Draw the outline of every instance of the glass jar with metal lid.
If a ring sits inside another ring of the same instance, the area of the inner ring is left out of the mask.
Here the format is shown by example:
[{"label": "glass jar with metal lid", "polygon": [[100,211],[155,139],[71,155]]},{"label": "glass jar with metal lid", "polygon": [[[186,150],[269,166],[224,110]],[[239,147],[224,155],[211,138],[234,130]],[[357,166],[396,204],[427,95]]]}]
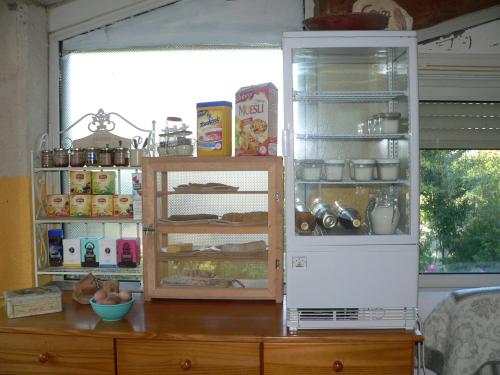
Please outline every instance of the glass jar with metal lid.
[{"label": "glass jar with metal lid", "polygon": [[53,163],[52,156],[52,150],[41,150],[40,153],[40,159],[41,167],[43,168],[47,168],[51,167]]},{"label": "glass jar with metal lid", "polygon": [[86,161],[86,150],[82,148],[73,148],[70,152],[70,166],[73,167],[82,167],[85,165]]},{"label": "glass jar with metal lid", "polygon": [[86,149],[86,165],[89,166],[98,166],[99,164],[99,150],[101,149],[94,147],[90,147]]},{"label": "glass jar with metal lid", "polygon": [[118,147],[114,149],[114,165],[117,166],[128,166],[129,164],[130,153],[128,148],[120,147]]},{"label": "glass jar with metal lid", "polygon": [[99,154],[99,165],[102,166],[114,166],[113,157],[114,150],[107,145],[107,147],[103,148],[100,149]]},{"label": "glass jar with metal lid", "polygon": [[53,165],[56,167],[67,167],[69,164],[69,154],[67,149],[63,148],[55,148],[54,147],[52,156],[53,160]]}]

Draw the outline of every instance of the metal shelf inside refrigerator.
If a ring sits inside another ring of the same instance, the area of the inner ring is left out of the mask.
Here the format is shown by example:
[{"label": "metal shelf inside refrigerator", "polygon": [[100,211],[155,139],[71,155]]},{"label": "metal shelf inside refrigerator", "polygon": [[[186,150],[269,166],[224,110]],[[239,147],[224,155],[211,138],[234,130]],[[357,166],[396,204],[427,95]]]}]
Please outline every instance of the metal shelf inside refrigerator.
[{"label": "metal shelf inside refrigerator", "polygon": [[395,184],[402,185],[409,185],[409,180],[378,180],[360,181],[352,179],[344,179],[337,181],[331,181],[321,180],[317,181],[301,180],[295,180],[296,184],[303,184],[326,185],[345,185],[349,186],[356,185],[397,185]]},{"label": "metal shelf inside refrigerator", "polygon": [[394,100],[408,95],[407,91],[360,91],[338,92],[329,92],[321,91],[323,92],[311,91],[293,91],[293,100],[296,101],[321,102],[329,101],[330,102],[384,102],[390,100]]},{"label": "metal shelf inside refrigerator", "polygon": [[332,135],[306,134],[300,133],[295,135],[295,139],[304,140],[362,140],[385,139],[404,139],[408,137],[408,134],[404,133],[388,134],[344,134]]}]

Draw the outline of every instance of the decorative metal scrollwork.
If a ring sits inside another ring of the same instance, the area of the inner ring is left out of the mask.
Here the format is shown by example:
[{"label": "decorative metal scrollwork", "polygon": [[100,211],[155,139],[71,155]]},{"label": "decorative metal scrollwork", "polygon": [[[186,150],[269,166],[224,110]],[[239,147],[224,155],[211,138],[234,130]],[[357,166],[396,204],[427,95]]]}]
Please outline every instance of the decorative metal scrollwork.
[{"label": "decorative metal scrollwork", "polygon": [[[114,130],[116,126],[114,121],[111,121],[110,118],[111,113],[106,113],[100,108],[96,114],[90,114],[92,117],[92,122],[88,123],[88,128],[90,132],[105,131],[110,132]],[[110,128],[107,127],[110,126]],[[95,127],[95,129],[92,128]]]}]

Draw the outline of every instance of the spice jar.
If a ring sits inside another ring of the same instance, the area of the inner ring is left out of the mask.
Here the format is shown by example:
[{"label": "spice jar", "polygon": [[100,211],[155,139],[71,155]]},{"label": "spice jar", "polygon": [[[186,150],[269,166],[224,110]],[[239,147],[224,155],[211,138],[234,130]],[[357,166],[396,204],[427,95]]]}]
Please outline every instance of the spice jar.
[{"label": "spice jar", "polygon": [[128,166],[129,164],[129,159],[130,155],[129,150],[128,148],[119,147],[114,149],[114,165],[117,166]]},{"label": "spice jar", "polygon": [[75,148],[71,150],[70,155],[70,166],[75,167],[82,167],[85,165],[86,159],[86,150],[81,148]]},{"label": "spice jar", "polygon": [[99,165],[102,166],[113,166],[113,149],[112,149],[108,147],[104,147],[106,148],[101,148],[99,152]]},{"label": "spice jar", "polygon": [[99,157],[98,159],[99,153],[99,149],[95,147],[91,147],[86,149],[86,165],[89,166],[98,166],[99,164]]},{"label": "spice jar", "polygon": [[68,150],[67,150],[63,148],[54,148],[53,153],[53,165],[56,167],[67,167],[69,163],[69,157]]},{"label": "spice jar", "polygon": [[52,159],[52,150],[42,150],[41,152],[40,150],[40,155],[41,167],[43,168],[47,168],[51,167],[53,162]]}]

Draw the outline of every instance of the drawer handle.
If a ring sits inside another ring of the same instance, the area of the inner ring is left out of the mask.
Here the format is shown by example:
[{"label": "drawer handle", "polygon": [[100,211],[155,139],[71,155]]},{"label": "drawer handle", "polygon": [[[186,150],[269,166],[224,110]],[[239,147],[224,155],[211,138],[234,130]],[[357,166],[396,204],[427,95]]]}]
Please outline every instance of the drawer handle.
[{"label": "drawer handle", "polygon": [[49,353],[45,352],[44,353],[40,353],[38,356],[38,359],[40,363],[45,363],[49,361]]},{"label": "drawer handle", "polygon": [[337,360],[333,362],[333,368],[334,372],[342,372],[343,368],[343,365],[341,361]]},{"label": "drawer handle", "polygon": [[181,360],[180,365],[181,369],[185,371],[191,370],[190,369],[192,365],[191,361],[188,359],[184,359],[186,360]]}]

